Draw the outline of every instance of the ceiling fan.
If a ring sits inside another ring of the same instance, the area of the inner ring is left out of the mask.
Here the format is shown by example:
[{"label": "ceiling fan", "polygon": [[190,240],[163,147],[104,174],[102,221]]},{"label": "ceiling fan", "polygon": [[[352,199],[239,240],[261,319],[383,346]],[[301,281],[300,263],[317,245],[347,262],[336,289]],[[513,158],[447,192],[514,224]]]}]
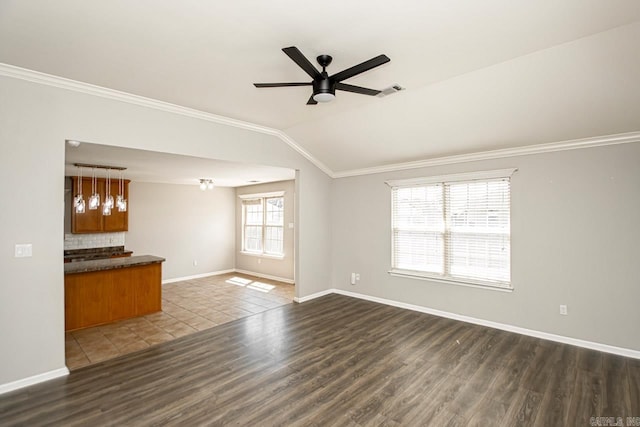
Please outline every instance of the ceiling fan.
[{"label": "ceiling fan", "polygon": [[282,49],[292,60],[310,76],[313,78],[313,82],[269,83],[253,83],[256,88],[265,88],[299,86],[313,86],[313,91],[312,96],[308,99],[307,105],[314,105],[320,102],[329,102],[335,98],[335,91],[339,90],[366,95],[374,96],[378,95],[381,91],[343,83],[342,81],[391,61],[386,55],[380,55],[330,76],[326,73],[326,68],[332,61],[332,57],[328,55],[321,55],[317,57],[317,61],[323,69],[320,73],[305,56],[295,46],[287,47]]}]

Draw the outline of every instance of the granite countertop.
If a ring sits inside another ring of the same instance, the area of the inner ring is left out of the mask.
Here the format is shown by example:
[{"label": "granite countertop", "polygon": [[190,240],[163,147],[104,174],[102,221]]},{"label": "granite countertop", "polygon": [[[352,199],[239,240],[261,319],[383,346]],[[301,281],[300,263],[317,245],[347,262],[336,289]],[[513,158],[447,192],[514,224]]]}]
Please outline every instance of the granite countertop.
[{"label": "granite countertop", "polygon": [[97,271],[117,269],[164,262],[165,258],[149,255],[144,255],[121,258],[113,258],[93,260],[73,262],[64,264],[64,270],[65,274],[70,274],[92,272]]},{"label": "granite countertop", "polygon": [[83,261],[87,260],[108,258],[114,256],[128,255],[134,253],[129,250],[125,250],[124,246],[112,246],[110,247],[105,247],[81,249],[65,250],[64,253],[64,258],[66,262],[71,261]]}]

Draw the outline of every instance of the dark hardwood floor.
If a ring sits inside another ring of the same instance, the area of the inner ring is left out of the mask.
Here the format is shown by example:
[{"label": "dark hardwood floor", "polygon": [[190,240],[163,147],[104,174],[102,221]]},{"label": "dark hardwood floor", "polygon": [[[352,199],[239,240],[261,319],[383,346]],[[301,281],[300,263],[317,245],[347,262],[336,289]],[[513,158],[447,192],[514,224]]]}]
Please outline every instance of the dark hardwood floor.
[{"label": "dark hardwood floor", "polygon": [[302,304],[290,304],[127,355],[73,371],[69,376],[0,396],[0,425],[120,426],[171,425],[189,426],[214,425],[281,426],[304,425],[331,426],[498,425],[589,426],[591,417],[640,417],[640,361],[533,338],[337,295],[330,295]]}]

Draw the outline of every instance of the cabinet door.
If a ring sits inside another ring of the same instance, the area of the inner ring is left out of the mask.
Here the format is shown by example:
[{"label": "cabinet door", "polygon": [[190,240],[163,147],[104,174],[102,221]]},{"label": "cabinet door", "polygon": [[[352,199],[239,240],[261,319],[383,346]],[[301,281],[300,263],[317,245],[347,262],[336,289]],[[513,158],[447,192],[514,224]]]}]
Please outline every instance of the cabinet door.
[{"label": "cabinet door", "polygon": [[[103,216],[100,208],[93,210],[89,210],[89,197],[91,196],[92,192],[91,178],[82,178],[82,192],[86,206],[84,213],[76,213],[72,202],[71,207],[71,225],[72,233],[94,233],[103,231]],[[78,178],[73,176],[72,181],[73,185],[72,196],[72,201],[77,192],[77,186]],[[98,181],[97,186],[98,193],[103,197],[104,193],[104,181]]]},{"label": "cabinet door", "polygon": [[[128,231],[128,212],[129,206],[127,206],[127,211],[123,212],[119,212],[118,208],[115,205],[110,214],[112,215],[104,216],[103,229],[105,232]],[[116,179],[111,181],[110,191],[115,201],[119,192],[118,187],[120,182]],[[127,204],[129,205],[128,188],[129,180],[124,180],[124,196],[127,200]]]},{"label": "cabinet door", "polygon": [[109,322],[112,310],[111,303],[107,290],[112,286],[112,275],[107,272],[91,272],[89,273],[71,274],[65,276],[65,330],[72,330],[102,324]]},{"label": "cabinet door", "polygon": [[161,310],[161,263],[147,265],[134,267],[128,269],[131,273],[131,286],[135,289],[136,309],[136,316],[157,312]]},{"label": "cabinet door", "polygon": [[109,296],[111,300],[111,311],[109,321],[115,321],[130,318],[136,315],[135,304],[135,288],[136,284],[131,280],[131,268],[123,268],[109,271],[114,276],[109,291]]}]

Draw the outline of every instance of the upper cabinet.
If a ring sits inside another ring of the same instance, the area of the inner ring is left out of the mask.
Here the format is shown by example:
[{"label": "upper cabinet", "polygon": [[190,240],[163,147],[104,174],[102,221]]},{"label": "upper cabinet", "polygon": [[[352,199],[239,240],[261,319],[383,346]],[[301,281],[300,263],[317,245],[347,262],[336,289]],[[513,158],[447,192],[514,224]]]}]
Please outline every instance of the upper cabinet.
[{"label": "upper cabinet", "polygon": [[[128,214],[129,208],[128,186],[130,181],[124,179],[124,197],[127,202],[127,210],[121,213],[116,206],[113,208],[110,216],[103,216],[103,231],[105,232],[128,231]],[[118,188],[119,182],[116,180],[111,180],[111,186],[110,193],[115,199],[118,194]]]},{"label": "upper cabinet", "polygon": [[[89,198],[92,193],[92,187],[91,178],[82,178],[82,192],[86,204],[85,213],[76,213],[71,203],[71,232],[75,234],[128,231],[128,212],[130,206],[128,192],[129,180],[124,180],[124,196],[127,201],[127,211],[121,213],[116,206],[111,211],[111,215],[102,215],[102,203],[104,202],[106,193],[106,179],[102,178],[97,178],[97,191],[100,196],[100,208],[93,210],[89,209]],[[115,198],[118,193],[118,188],[119,180],[111,179],[110,193]],[[73,190],[72,201],[78,184],[78,177],[72,177]]]}]

